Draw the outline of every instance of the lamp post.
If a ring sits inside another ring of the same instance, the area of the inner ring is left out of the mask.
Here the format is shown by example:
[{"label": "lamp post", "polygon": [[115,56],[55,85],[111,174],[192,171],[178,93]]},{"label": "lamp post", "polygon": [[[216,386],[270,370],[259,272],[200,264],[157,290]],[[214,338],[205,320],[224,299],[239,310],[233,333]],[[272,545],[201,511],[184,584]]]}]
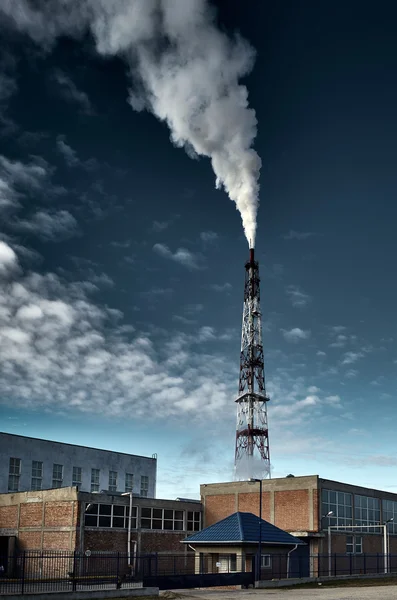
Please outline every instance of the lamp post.
[{"label": "lamp post", "polygon": [[127,492],[120,494],[123,496],[129,496],[130,500],[129,507],[128,531],[127,546],[127,552],[128,564],[130,568],[131,566],[131,528],[132,506],[132,497],[133,493],[131,492]]},{"label": "lamp post", "polygon": [[255,483],[259,483],[259,492],[260,496],[259,501],[259,529],[258,552],[258,558],[256,568],[256,578],[259,582],[261,575],[261,561],[262,539],[262,529],[261,525],[262,517],[262,479],[250,478],[249,482]]},{"label": "lamp post", "polygon": [[389,568],[389,552],[388,535],[387,524],[393,521],[395,519],[391,518],[390,517],[383,525],[383,535],[384,557],[384,572],[388,574]]}]

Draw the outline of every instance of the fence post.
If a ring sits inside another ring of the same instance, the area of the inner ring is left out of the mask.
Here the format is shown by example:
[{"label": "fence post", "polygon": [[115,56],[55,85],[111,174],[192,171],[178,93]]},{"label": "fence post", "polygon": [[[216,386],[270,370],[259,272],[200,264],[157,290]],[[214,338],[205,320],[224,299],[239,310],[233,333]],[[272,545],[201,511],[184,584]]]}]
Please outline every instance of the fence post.
[{"label": "fence post", "polygon": [[74,550],[73,555],[73,560],[72,583],[72,587],[73,591],[76,591],[77,584],[76,583],[76,550]]},{"label": "fence post", "polygon": [[24,594],[25,580],[25,567],[26,551],[23,551],[22,562],[22,579],[21,594]]},{"label": "fence post", "polygon": [[351,576],[352,574],[352,555],[350,552],[349,557],[350,573]]},{"label": "fence post", "polygon": [[366,574],[366,553],[363,554],[364,560],[364,574]]},{"label": "fence post", "polygon": [[336,576],[336,553],[334,553],[334,576]]},{"label": "fence post", "polygon": [[116,589],[118,589],[122,586],[120,586],[119,575],[119,560],[120,554],[121,553],[117,552],[116,570]]}]

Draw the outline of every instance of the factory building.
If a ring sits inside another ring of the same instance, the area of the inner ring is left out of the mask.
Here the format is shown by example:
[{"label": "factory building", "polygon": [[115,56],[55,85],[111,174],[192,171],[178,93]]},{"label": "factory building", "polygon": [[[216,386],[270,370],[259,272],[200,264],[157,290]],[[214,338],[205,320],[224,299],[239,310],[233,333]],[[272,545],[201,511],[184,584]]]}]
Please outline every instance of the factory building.
[{"label": "factory building", "polygon": [[[306,550],[310,573],[314,575],[317,567],[314,555],[321,554],[326,555],[330,549],[333,555],[339,555],[340,570],[346,572],[345,557],[359,559],[360,555],[373,554],[373,559],[382,561],[385,548],[392,554],[397,554],[397,494],[320,478],[317,474],[313,476],[276,478],[262,481],[262,518],[307,543]],[[205,484],[200,486],[201,499],[203,507],[203,527],[207,527],[238,511],[251,512],[259,516],[259,482],[240,481],[241,482]],[[330,527],[330,539],[328,535],[328,527]]]},{"label": "factory building", "polygon": [[[133,555],[154,552],[180,553],[188,550],[180,543],[188,535],[201,529],[201,502],[193,500],[166,500],[118,494],[81,492],[75,487],[67,487],[58,489],[0,494],[0,556],[12,556],[24,550],[63,550],[88,552],[115,552],[126,553],[130,551]],[[130,507],[131,507],[131,547],[128,546],[128,535]]]},{"label": "factory building", "polygon": [[91,492],[99,492],[104,489],[113,492],[132,492],[143,497],[154,498],[156,494],[157,456],[146,457],[33,438],[5,433],[0,433],[0,493],[12,493],[32,490],[34,491],[74,486],[78,486],[80,491]]}]

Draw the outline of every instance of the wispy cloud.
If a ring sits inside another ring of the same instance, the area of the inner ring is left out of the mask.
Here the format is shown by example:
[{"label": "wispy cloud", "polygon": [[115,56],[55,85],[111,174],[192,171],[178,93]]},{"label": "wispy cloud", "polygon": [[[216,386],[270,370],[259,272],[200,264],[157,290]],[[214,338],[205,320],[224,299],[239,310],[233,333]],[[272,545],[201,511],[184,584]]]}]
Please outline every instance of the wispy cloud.
[{"label": "wispy cloud", "polygon": [[76,103],[79,107],[81,111],[88,115],[92,115],[94,111],[90,99],[86,93],[78,88],[74,82],[66,73],[59,69],[54,72],[54,78],[58,85],[60,93],[65,100]]},{"label": "wispy cloud", "polygon": [[150,230],[153,232],[160,232],[164,231],[170,227],[179,217],[177,214],[172,216],[169,219],[165,220],[154,220],[152,223]]},{"label": "wispy cloud", "polygon": [[356,352],[350,351],[345,353],[342,362],[343,365],[346,365],[353,364],[359,360],[359,359],[364,357],[364,353],[362,352]]},{"label": "wispy cloud", "polygon": [[289,342],[291,342],[295,343],[309,338],[311,333],[310,330],[303,330],[299,328],[293,328],[289,330],[281,329],[281,330],[285,339]]},{"label": "wispy cloud", "polygon": [[153,246],[154,253],[155,252],[161,256],[168,259],[180,264],[185,267],[189,269],[198,269],[202,268],[202,258],[199,254],[195,254],[184,248],[179,248],[173,253],[167,246],[163,244],[158,243]]},{"label": "wispy cloud", "polygon": [[21,231],[30,232],[45,240],[56,242],[65,240],[78,234],[79,230],[76,219],[67,210],[53,211],[49,211],[39,210],[29,219],[20,220],[15,227]]},{"label": "wispy cloud", "polygon": [[66,142],[64,137],[58,135],[57,140],[57,150],[61,153],[67,164],[71,167],[79,165],[79,160],[77,156],[77,152],[69,145]]},{"label": "wispy cloud", "polygon": [[290,230],[289,233],[284,235],[283,238],[287,240],[304,240],[317,235],[319,235],[313,232],[299,232],[294,230]]},{"label": "wispy cloud", "polygon": [[311,297],[306,293],[301,290],[298,286],[291,285],[286,288],[286,292],[291,302],[294,307],[303,308],[307,306],[311,301]]},{"label": "wispy cloud", "polygon": [[215,242],[218,238],[218,234],[216,232],[212,231],[204,231],[200,233],[200,238],[203,243],[207,244]]},{"label": "wispy cloud", "polygon": [[232,289],[232,285],[228,282],[226,282],[222,284],[210,284],[209,287],[212,290],[218,292],[227,292],[231,290]]}]

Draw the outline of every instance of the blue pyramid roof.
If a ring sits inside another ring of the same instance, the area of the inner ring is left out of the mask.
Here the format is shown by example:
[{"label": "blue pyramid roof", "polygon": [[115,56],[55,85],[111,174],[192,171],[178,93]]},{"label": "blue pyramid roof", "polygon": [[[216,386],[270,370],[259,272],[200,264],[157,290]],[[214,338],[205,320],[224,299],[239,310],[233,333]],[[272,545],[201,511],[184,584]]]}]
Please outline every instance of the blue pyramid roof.
[{"label": "blue pyramid roof", "polygon": [[[249,512],[237,512],[222,520],[186,538],[183,543],[259,543],[259,517]],[[302,541],[279,528],[261,519],[261,540],[263,545],[292,545],[299,544],[306,545]]]}]

